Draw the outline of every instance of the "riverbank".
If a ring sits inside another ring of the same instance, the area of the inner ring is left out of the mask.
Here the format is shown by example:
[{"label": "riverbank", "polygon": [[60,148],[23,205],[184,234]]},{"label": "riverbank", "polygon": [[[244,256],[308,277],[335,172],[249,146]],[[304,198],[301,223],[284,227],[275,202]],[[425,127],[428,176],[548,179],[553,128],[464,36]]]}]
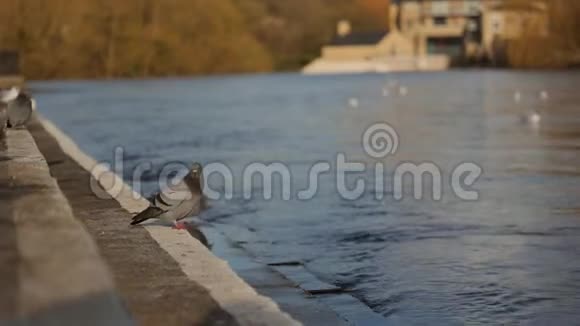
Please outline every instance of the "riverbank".
[{"label": "riverbank", "polygon": [[111,271],[99,253],[99,249],[80,221],[76,219],[57,183],[51,176],[47,162],[38,150],[31,135],[25,130],[8,130],[5,136],[0,138],[0,235],[0,324],[15,325],[29,324],[42,325],[56,325],[60,321],[67,321],[71,324],[84,324],[89,319],[92,325],[132,325],[132,319],[121,303],[119,293],[116,289]]},{"label": "riverbank", "polygon": [[[443,191],[445,201],[413,200],[410,187],[408,200],[397,201],[387,189],[384,201],[376,201],[372,188],[355,202],[340,198],[333,175],[321,176],[315,200],[282,200],[277,181],[273,186],[273,200],[261,200],[264,184],[258,180],[251,186],[257,190],[252,201],[243,200],[242,192],[235,192],[233,200],[213,201],[201,220],[222,231],[227,227],[234,244],[252,253],[258,262],[300,262],[320,279],[342,288],[363,301],[390,322],[434,324],[485,323],[491,320],[513,325],[524,319],[538,323],[550,319],[565,323],[578,317],[575,278],[579,256],[572,248],[580,244],[580,222],[575,191],[580,185],[574,163],[580,159],[578,131],[580,97],[574,86],[580,77],[576,72],[527,72],[463,70],[424,74],[319,76],[313,77],[298,75],[228,76],[204,79],[133,81],[84,81],[31,83],[43,115],[58,126],[96,160],[115,164],[115,148],[122,146],[127,175],[147,161],[156,166],[141,179],[143,193],[156,191],[156,174],[168,162],[225,162],[236,175],[253,162],[282,162],[291,169],[294,191],[308,187],[308,168],[322,161],[334,162],[337,153],[346,153],[349,160],[367,162],[360,142],[364,129],[381,120],[396,128],[402,146],[397,156],[389,157],[387,167],[402,162],[433,162],[441,168],[447,181],[448,170],[465,161],[477,163],[486,172],[473,188],[482,191],[479,202],[461,202],[449,191]],[[543,114],[540,128],[520,123],[520,116],[533,109]],[[408,89],[408,96],[382,92],[393,80]],[[210,232],[206,233],[214,254],[222,256]],[[359,176],[371,187],[375,175],[370,171]],[[241,278],[236,260],[225,258]],[[300,319],[272,295],[268,295],[295,318]],[[538,97],[542,89],[550,95],[547,102]],[[514,102],[514,92],[521,91],[522,103]],[[356,108],[349,105],[350,98],[359,100]],[[429,198],[432,192],[427,188],[423,198]],[[498,306],[496,298],[508,298]],[[242,179],[235,179],[238,190]]]},{"label": "riverbank", "polygon": [[[145,230],[166,253],[159,253],[150,248],[143,252],[144,239],[138,239],[139,248],[133,249],[134,243],[127,243],[126,224],[131,215],[126,212],[139,212],[149,203],[137,195],[113,173],[104,173],[99,180],[109,190],[113,182],[123,183],[124,190],[113,200],[105,201],[113,206],[108,209],[89,188],[90,175],[83,166],[95,166],[96,162],[75,146],[74,142],[48,121],[36,121],[31,124],[30,129],[43,153],[51,165],[51,170],[72,205],[76,215],[87,224],[88,230],[95,238],[106,260],[110,260],[113,273],[119,272],[117,279],[121,293],[128,292],[129,311],[136,311],[153,324],[167,322],[166,310],[159,309],[155,298],[146,299],[151,287],[155,288],[164,282],[175,284],[175,280],[164,273],[154,273],[160,268],[165,269],[173,263],[156,258],[168,254],[190,279],[209,291],[210,296],[241,325],[253,325],[272,324],[291,325],[295,324],[336,326],[345,325],[363,325],[372,322],[383,324],[385,320],[361,302],[339,288],[320,281],[299,264],[279,262],[260,262],[253,257],[234,240],[239,230],[219,230],[209,226],[203,227],[203,232],[210,240],[212,248],[210,252],[187,233],[151,224],[139,230]],[[139,272],[147,265],[147,273],[142,276],[151,285],[145,289],[133,278],[135,263],[142,265]],[[212,314],[197,324],[229,323]],[[132,255],[136,253],[150,260],[120,260],[119,256]],[[169,295],[178,297],[183,289],[167,289]],[[181,298],[199,306],[199,300],[189,297]],[[174,298],[162,301],[172,307],[176,306]],[[175,324],[181,325],[183,320],[177,320]],[[190,309],[179,310],[190,312]]]},{"label": "riverbank", "polygon": [[[258,294],[230,270],[227,263],[212,255],[202,244],[187,233],[154,226],[129,228],[127,222],[132,215],[115,198],[104,200],[96,197],[89,187],[90,173],[64,152],[63,148],[73,151],[72,143],[61,147],[67,140],[61,137],[58,141],[47,131],[39,120],[35,119],[26,130],[9,130],[4,141],[0,163],[0,189],[3,195],[0,203],[3,213],[0,229],[2,249],[0,253],[0,270],[2,294],[0,298],[0,321],[17,324],[31,322],[41,324],[78,324],[90,321],[92,325],[126,324],[153,325],[191,325],[218,324],[222,325],[299,324],[286,314],[280,311],[274,302]],[[144,203],[136,199],[133,203],[125,202],[125,207],[136,209]],[[75,159],[83,158],[81,151]]]},{"label": "riverbank", "polygon": [[120,182],[124,189],[115,199],[106,200],[98,199],[89,187],[90,173],[86,171],[97,163],[89,157],[83,154],[70,139],[49,123],[43,124],[37,120],[29,127],[40,149],[49,162],[54,162],[51,170],[70,202],[77,217],[85,222],[86,228],[95,239],[105,259],[110,265],[120,292],[130,312],[135,314],[139,324],[155,324],[168,323],[177,325],[218,323],[223,324],[258,325],[265,322],[286,325],[297,324],[290,316],[280,311],[274,302],[259,295],[232,272],[226,262],[216,258],[197,240],[184,231],[178,231],[165,227],[150,225],[143,228],[129,228],[127,222],[131,216],[148,205],[147,201],[134,195],[131,189],[113,174],[100,178],[100,182]]}]

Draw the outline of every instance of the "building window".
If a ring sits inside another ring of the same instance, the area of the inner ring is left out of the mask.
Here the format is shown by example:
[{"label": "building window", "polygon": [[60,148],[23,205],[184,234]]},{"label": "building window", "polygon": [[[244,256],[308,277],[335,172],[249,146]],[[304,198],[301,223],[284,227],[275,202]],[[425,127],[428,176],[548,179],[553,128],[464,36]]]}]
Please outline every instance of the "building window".
[{"label": "building window", "polygon": [[447,21],[448,21],[447,17],[434,17],[433,23],[438,26],[447,25]]}]

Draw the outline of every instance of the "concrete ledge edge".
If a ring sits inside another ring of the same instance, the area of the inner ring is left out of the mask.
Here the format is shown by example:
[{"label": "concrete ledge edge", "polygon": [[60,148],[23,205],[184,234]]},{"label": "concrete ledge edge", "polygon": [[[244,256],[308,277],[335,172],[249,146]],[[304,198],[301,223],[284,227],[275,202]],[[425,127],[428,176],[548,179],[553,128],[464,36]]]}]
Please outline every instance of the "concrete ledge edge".
[{"label": "concrete ledge edge", "polygon": [[[107,322],[115,321],[119,325],[132,324],[131,319],[122,306],[116,292],[112,275],[100,254],[97,246],[80,221],[75,218],[69,203],[51,174],[47,163],[27,129],[9,129],[3,139],[6,144],[0,167],[4,169],[9,178],[8,184],[1,186],[9,190],[9,196],[5,200],[9,202],[11,208],[7,217],[14,226],[16,245],[18,283],[15,293],[4,293],[8,296],[13,296],[16,311],[7,316],[1,316],[19,324],[34,320],[35,324],[44,325],[54,324],[61,320],[69,320],[82,311],[98,315],[108,309]],[[106,325],[103,319],[96,318],[93,325]],[[74,310],[62,310],[62,306],[75,306]],[[94,300],[88,299],[99,297],[98,305],[93,306]]]},{"label": "concrete ledge edge", "polygon": [[[178,231],[163,227],[151,225],[145,227],[152,237],[179,265],[188,278],[206,288],[219,305],[236,319],[240,325],[299,325],[301,324],[282,311],[274,301],[259,294],[233,271],[227,262],[217,257],[198,241],[192,237],[185,231]],[[140,212],[148,206],[148,201],[138,194],[118,176],[109,170],[107,166],[99,163],[93,158],[82,151],[75,142],[51,122],[40,117],[39,119],[47,132],[55,138],[64,152],[81,166],[92,174],[95,179],[114,197],[125,210],[132,213]]]}]

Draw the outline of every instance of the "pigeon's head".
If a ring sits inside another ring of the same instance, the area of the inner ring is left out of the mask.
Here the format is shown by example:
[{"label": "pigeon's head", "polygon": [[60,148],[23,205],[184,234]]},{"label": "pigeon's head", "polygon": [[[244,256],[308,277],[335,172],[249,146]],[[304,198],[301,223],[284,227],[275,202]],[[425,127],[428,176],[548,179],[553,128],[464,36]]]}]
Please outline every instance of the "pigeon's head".
[{"label": "pigeon's head", "polygon": [[191,176],[195,179],[201,179],[202,175],[202,166],[201,164],[196,162],[196,163],[193,164],[190,170],[190,172]]}]

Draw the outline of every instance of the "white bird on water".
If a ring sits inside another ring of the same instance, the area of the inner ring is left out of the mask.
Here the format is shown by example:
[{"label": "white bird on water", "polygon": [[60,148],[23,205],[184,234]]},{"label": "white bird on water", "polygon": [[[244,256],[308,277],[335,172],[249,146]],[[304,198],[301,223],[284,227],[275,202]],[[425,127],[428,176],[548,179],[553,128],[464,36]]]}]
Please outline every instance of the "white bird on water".
[{"label": "white bird on water", "polygon": [[514,100],[516,103],[520,103],[522,99],[522,93],[520,91],[516,91],[515,93],[514,91]]},{"label": "white bird on water", "polygon": [[404,96],[406,96],[408,93],[408,88],[404,86],[400,86],[399,89],[399,95]]},{"label": "white bird on water", "polygon": [[353,97],[349,99],[349,106],[353,108],[358,108],[360,106],[360,102],[358,98]]},{"label": "white bird on water", "polygon": [[388,97],[390,96],[390,92],[389,88],[385,87],[384,87],[382,91],[383,98],[384,97]]},{"label": "white bird on water", "polygon": [[535,111],[534,112],[530,114],[529,119],[530,123],[537,125],[541,122],[542,118],[539,112]]},{"label": "white bird on water", "polygon": [[175,229],[188,229],[186,224],[178,222],[186,218],[196,216],[207,208],[206,198],[203,194],[202,185],[202,166],[198,163],[194,163],[189,172],[179,183],[170,189],[165,189],[156,194],[149,199],[150,205],[147,209],[133,217],[131,225],[136,225],[151,219],[158,219],[162,221],[173,223]]},{"label": "white bird on water", "polygon": [[536,110],[534,110],[521,118],[522,122],[532,127],[537,128],[539,127],[541,122],[542,122],[542,117],[540,113]]}]

